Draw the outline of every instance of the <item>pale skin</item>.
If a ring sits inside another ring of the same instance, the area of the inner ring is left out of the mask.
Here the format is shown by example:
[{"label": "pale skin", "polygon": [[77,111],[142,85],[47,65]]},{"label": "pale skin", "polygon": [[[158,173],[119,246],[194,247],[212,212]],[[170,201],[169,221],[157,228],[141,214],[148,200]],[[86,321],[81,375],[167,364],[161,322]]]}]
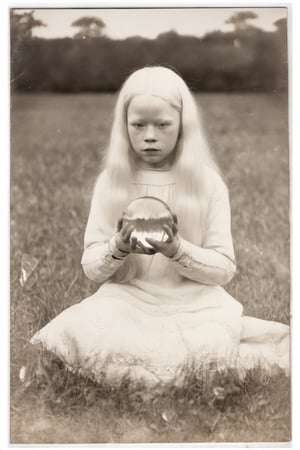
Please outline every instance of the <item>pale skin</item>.
[{"label": "pale skin", "polygon": [[[148,169],[166,169],[171,166],[179,136],[180,130],[180,113],[168,103],[164,100],[158,97],[147,94],[148,95],[139,95],[133,98],[129,105],[127,115],[127,124],[128,134],[132,149],[135,154],[140,167]],[[175,215],[173,228],[164,224],[163,229],[168,237],[166,241],[162,242],[149,238],[145,239],[153,248],[148,248],[135,238],[131,238],[131,234],[134,229],[132,225],[127,224],[122,227],[122,218],[118,222],[118,232],[115,238],[117,247],[124,253],[136,253],[152,255],[156,253],[160,253],[167,257],[173,257],[179,248],[180,240],[178,233],[177,217]]]}]

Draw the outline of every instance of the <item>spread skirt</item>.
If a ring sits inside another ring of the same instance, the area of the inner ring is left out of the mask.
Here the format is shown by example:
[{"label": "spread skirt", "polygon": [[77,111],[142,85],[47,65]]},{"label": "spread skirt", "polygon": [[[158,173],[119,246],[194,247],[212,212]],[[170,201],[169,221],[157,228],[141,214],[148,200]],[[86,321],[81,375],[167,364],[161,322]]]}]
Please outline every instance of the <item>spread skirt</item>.
[{"label": "spread skirt", "polygon": [[95,294],[79,303],[66,309],[33,336],[30,342],[50,351],[63,361],[67,367],[99,382],[104,378],[114,383],[121,381],[124,376],[152,385],[158,383],[178,381],[183,370],[190,365],[203,370],[213,368],[217,370],[236,368],[242,378],[247,370],[259,367],[270,372],[277,368],[283,369],[287,375],[290,367],[289,354],[289,326],[280,323],[242,316],[242,306],[221,287],[198,285],[197,296],[194,291],[189,298],[188,291],[185,297],[179,296],[176,302],[167,300],[169,292],[160,288],[160,297],[145,291],[144,286],[105,283]]}]

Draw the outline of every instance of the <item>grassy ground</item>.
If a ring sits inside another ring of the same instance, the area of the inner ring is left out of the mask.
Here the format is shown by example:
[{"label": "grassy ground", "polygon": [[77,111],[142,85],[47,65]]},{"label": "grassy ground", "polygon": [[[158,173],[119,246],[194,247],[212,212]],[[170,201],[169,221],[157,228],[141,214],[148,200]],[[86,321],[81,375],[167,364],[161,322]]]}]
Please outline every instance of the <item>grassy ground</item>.
[{"label": "grassy ground", "polygon": [[[204,380],[191,373],[182,389],[171,386],[150,393],[140,386],[132,388],[125,381],[119,389],[95,384],[65,371],[60,363],[32,352],[28,340],[37,330],[64,309],[94,292],[96,284],[83,277],[80,265],[83,235],[88,212],[90,193],[97,172],[102,149],[106,142],[114,96],[110,95],[19,95],[12,98],[11,201],[11,443],[209,442],[290,441],[290,382],[280,372],[271,378],[257,371],[250,373],[243,384],[232,374],[226,377],[217,375],[214,379]],[[208,94],[198,97],[204,108],[204,118],[209,137],[229,186],[231,197],[233,234],[239,271],[226,289],[243,304],[245,314],[288,323],[290,311],[289,282],[289,179],[287,107],[285,97],[277,95]],[[22,287],[19,282],[21,259],[26,252],[39,260],[36,283]],[[22,366],[28,367],[25,382],[20,383],[19,372]]]}]

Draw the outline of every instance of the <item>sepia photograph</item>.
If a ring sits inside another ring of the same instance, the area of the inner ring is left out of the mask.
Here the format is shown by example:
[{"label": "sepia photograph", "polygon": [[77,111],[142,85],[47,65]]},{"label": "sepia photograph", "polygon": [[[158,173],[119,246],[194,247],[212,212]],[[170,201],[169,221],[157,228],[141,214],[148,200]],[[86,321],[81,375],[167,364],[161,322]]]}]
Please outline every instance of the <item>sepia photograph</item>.
[{"label": "sepia photograph", "polygon": [[290,203],[289,42],[290,16],[288,6],[246,7],[220,7],[10,8],[10,326],[9,355],[10,373],[9,429],[11,445],[80,444],[186,444],[263,443],[289,446],[291,439],[291,388]]}]

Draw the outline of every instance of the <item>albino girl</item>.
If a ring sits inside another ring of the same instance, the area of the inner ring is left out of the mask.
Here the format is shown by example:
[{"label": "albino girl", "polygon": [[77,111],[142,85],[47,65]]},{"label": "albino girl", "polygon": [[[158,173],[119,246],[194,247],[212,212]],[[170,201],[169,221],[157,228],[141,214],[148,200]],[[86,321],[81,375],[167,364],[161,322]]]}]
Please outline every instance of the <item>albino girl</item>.
[{"label": "albino girl", "polygon": [[[34,335],[31,341],[55,353],[67,366],[99,381],[104,377],[115,382],[126,375],[133,380],[142,380],[149,384],[175,381],[182,369],[191,363],[194,367],[222,369],[236,367],[242,375],[246,369],[261,366],[268,371],[278,366],[287,372],[289,368],[289,327],[283,324],[242,316],[242,306],[221,287],[231,280],[236,268],[231,232],[230,207],[227,188],[210,151],[202,129],[195,102],[185,82],[172,70],[162,67],[147,67],[134,72],[123,85],[116,104],[110,141],[101,171],[95,186],[85,236],[82,266],[87,277],[99,283],[99,288],[94,295],[67,309]],[[122,221],[122,213],[133,200],[145,196],[150,196],[164,201],[173,212],[174,226],[164,225],[167,241],[163,242],[149,238],[146,245],[132,236],[133,226]]]}]

